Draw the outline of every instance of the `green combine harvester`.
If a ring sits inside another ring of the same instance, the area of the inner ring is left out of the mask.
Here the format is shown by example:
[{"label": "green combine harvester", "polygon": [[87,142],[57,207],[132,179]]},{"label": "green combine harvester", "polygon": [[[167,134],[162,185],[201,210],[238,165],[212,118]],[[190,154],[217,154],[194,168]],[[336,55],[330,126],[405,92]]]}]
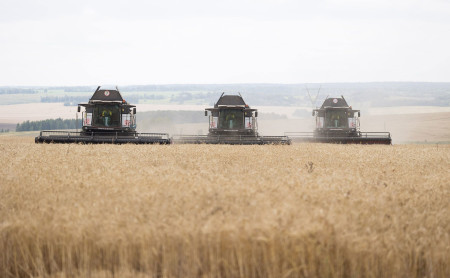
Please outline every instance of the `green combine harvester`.
[{"label": "green combine harvester", "polygon": [[164,133],[140,133],[136,132],[136,106],[130,104],[124,100],[118,88],[108,89],[104,89],[99,86],[87,103],[82,103],[78,105],[78,113],[84,108],[82,112],[82,129],[80,132],[66,131],[41,131],[39,136],[35,138],[35,143],[68,143],[109,144],[125,144],[129,143],[138,144],[170,144],[171,142],[168,134]]},{"label": "green combine harvester", "polygon": [[341,98],[327,98],[324,102],[321,107],[313,110],[312,115],[315,116],[316,128],[313,132],[286,132],[285,135],[289,136],[293,142],[330,143],[347,144],[392,144],[392,139],[389,132],[361,132],[359,119],[360,115],[360,110],[355,110],[347,104],[345,99],[342,95]]},{"label": "green combine harvester", "polygon": [[222,94],[214,107],[205,109],[205,116],[209,116],[209,133],[206,135],[177,135],[172,138],[174,143],[189,144],[220,144],[243,145],[285,144],[290,144],[291,142],[287,136],[263,136],[259,135],[257,121],[258,114],[257,110],[250,107],[243,99],[241,95],[226,95]]}]

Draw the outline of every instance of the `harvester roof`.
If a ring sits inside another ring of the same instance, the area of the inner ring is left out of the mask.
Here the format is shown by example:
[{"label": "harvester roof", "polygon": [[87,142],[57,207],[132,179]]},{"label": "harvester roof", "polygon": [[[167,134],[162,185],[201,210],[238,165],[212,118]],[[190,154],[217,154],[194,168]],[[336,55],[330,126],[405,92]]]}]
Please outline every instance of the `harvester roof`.
[{"label": "harvester roof", "polygon": [[220,106],[235,106],[248,107],[242,97],[243,96],[237,95],[225,95],[223,93],[215,105],[215,108],[218,108]]},{"label": "harvester roof", "polygon": [[98,86],[92,97],[90,98],[88,103],[82,103],[78,105],[82,106],[86,106],[85,107],[94,105],[98,103],[109,104],[107,103],[114,104],[121,104],[122,106],[131,107],[135,107],[135,105],[132,105],[125,101],[125,100],[122,96],[117,86],[114,88],[109,88]]},{"label": "harvester roof", "polygon": [[118,102],[122,103],[124,100],[118,88],[117,87],[114,89],[110,89],[102,88],[99,86],[96,90],[93,95],[90,99],[89,102],[107,101],[108,102]]},{"label": "harvester roof", "polygon": [[320,109],[329,108],[349,108],[349,106],[343,96],[340,98],[327,98],[322,105]]}]

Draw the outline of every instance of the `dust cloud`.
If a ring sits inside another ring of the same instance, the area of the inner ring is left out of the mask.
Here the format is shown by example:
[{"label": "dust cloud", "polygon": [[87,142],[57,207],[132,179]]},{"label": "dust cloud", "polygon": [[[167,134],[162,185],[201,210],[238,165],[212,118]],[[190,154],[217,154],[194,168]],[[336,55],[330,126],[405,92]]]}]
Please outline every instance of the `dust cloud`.
[{"label": "dust cloud", "polygon": [[[388,115],[374,115],[362,116],[360,119],[360,130],[363,132],[390,132],[392,138],[393,144],[414,143],[450,142],[450,111],[443,113],[431,113]],[[277,120],[259,121],[259,130],[262,135],[284,135],[285,132],[312,132],[315,127],[315,122],[313,116],[309,119],[291,119]]]}]

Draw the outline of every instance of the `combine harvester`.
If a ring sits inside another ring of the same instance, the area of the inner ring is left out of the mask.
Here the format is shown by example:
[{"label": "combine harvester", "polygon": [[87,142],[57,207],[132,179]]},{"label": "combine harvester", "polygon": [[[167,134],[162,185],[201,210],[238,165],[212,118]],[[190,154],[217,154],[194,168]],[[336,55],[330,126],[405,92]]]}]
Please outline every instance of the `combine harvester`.
[{"label": "combine harvester", "polygon": [[327,98],[324,102],[321,107],[317,109],[313,109],[312,115],[315,116],[316,124],[316,128],[314,132],[286,132],[285,134],[295,142],[329,143],[350,144],[391,144],[392,140],[389,132],[362,132],[359,130],[360,126],[359,120],[360,114],[360,110],[353,110],[351,106],[349,106],[343,96],[340,98]]},{"label": "combine harvester", "polygon": [[261,136],[258,134],[257,121],[258,114],[257,109],[253,109],[245,103],[241,95],[225,95],[223,93],[213,108],[209,108],[205,109],[205,117],[210,111],[209,120],[209,135],[177,135],[172,138],[174,143],[189,144],[221,144],[244,145],[282,144],[290,144],[291,142],[287,136]]},{"label": "combine harvester", "polygon": [[103,89],[99,86],[90,99],[88,103],[82,103],[78,105],[78,112],[81,112],[81,107],[85,108],[82,114],[82,132],[58,131],[41,131],[39,136],[35,138],[35,143],[85,143],[94,144],[96,143],[121,144],[131,143],[136,144],[171,144],[168,134],[162,133],[136,133],[136,106],[130,104],[123,99],[117,87],[114,89]]}]

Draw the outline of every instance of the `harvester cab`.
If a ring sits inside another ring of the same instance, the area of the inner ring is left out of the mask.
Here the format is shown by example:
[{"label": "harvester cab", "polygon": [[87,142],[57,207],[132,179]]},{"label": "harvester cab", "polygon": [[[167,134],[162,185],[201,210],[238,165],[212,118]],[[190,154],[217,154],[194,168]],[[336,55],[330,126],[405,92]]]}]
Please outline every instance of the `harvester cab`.
[{"label": "harvester cab", "polygon": [[348,105],[344,97],[342,95],[341,98],[327,98],[319,109],[313,109],[313,116],[315,116],[316,123],[315,136],[338,136],[353,137],[358,136],[360,124],[359,125],[360,110],[353,110],[351,106]]},{"label": "harvester cab", "polygon": [[88,103],[82,103],[78,105],[78,113],[83,106],[85,111],[82,111],[82,128],[83,132],[90,132],[101,131],[106,132],[110,131],[115,132],[124,132],[131,133],[135,131],[136,127],[136,106],[132,105],[124,100],[117,87],[114,89],[104,89],[99,86],[90,99]]},{"label": "harvester cab", "polygon": [[337,143],[346,144],[354,143],[359,144],[391,144],[392,140],[389,132],[361,132],[359,119],[361,115],[360,110],[354,110],[347,102],[343,96],[339,97],[333,98],[326,98],[324,102],[320,108],[313,109],[312,115],[315,116],[315,121],[316,127],[314,132],[286,132],[285,134],[295,142]]},{"label": "harvester cab", "polygon": [[172,140],[176,143],[201,144],[263,144],[290,144],[290,139],[286,136],[260,136],[258,132],[258,127],[257,123],[258,111],[250,107],[244,100],[241,95],[226,95],[223,92],[219,99],[214,105],[214,107],[205,109],[205,116],[209,116],[209,131],[208,135],[176,135]]},{"label": "harvester cab", "polygon": [[241,95],[226,95],[222,94],[218,101],[213,108],[205,108],[205,116],[209,116],[209,135],[233,135],[256,136],[258,135],[257,128],[257,118],[258,114],[257,109],[253,109],[245,103]]},{"label": "harvester cab", "polygon": [[122,96],[118,88],[103,88],[99,86],[87,103],[79,103],[77,113],[82,112],[82,128],[81,132],[65,131],[41,131],[39,136],[35,138],[35,143],[103,143],[122,144],[126,143],[143,144],[167,144],[171,143],[169,136],[165,133],[140,133],[136,132],[136,106],[128,103]]}]

